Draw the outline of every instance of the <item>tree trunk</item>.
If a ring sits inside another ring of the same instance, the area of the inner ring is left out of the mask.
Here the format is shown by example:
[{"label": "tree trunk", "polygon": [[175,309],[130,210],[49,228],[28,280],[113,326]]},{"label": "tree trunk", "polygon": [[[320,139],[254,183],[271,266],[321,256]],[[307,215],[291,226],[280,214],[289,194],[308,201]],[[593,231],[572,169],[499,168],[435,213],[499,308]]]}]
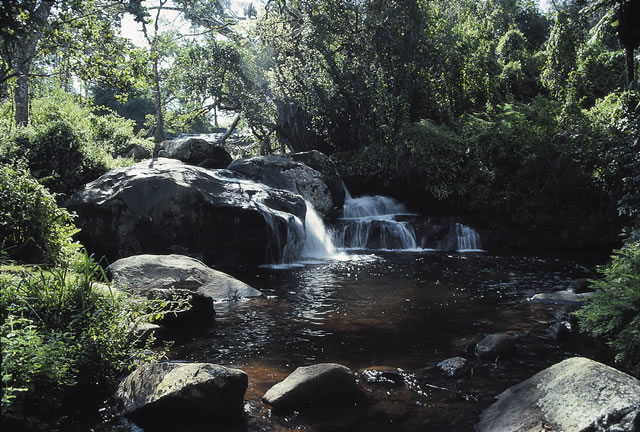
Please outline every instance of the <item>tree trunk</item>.
[{"label": "tree trunk", "polygon": [[156,122],[154,134],[154,139],[157,143],[163,141],[165,137],[164,132],[164,120],[162,110],[162,105],[160,87],[159,81],[158,64],[157,56],[153,62],[154,95],[154,105],[156,113]]},{"label": "tree trunk", "polygon": [[15,112],[14,118],[17,126],[25,126],[28,124],[29,116],[29,72],[31,61],[21,64],[18,70],[17,84],[15,90],[14,96]]},{"label": "tree trunk", "polygon": [[627,77],[627,86],[630,87],[635,88],[635,72],[634,55],[634,50],[632,46],[627,45],[625,48],[626,65]]}]

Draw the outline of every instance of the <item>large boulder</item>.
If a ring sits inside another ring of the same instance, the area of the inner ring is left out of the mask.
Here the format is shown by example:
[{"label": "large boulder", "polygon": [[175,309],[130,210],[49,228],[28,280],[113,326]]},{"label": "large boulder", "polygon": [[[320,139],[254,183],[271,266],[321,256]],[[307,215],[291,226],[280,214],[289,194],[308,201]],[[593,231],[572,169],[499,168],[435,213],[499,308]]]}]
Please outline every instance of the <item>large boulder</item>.
[{"label": "large boulder", "polygon": [[163,141],[160,145],[158,156],[167,158],[176,159],[189,164],[203,166],[207,168],[220,169],[224,169],[231,163],[232,159],[224,147],[213,144],[201,138],[193,137],[186,137]]},{"label": "large boulder", "polygon": [[321,403],[340,398],[349,398],[357,394],[358,388],[354,375],[347,367],[333,363],[325,363],[298,368],[283,381],[270,388],[263,397],[264,401],[277,409],[299,409],[313,403]]},{"label": "large boulder", "polygon": [[525,381],[508,389],[497,397],[498,401],[483,411],[476,432],[549,431],[577,432],[582,431],[607,432],[620,431],[638,431],[640,427],[640,381],[608,366],[585,358],[575,357],[563,361],[544,370]]},{"label": "large boulder", "polygon": [[116,393],[116,399],[120,402],[121,413],[134,418],[144,423],[144,421],[177,423],[183,426],[199,418],[206,418],[210,421],[231,421],[239,419],[243,411],[243,400],[248,384],[248,377],[243,371],[209,363],[182,363],[167,362],[146,364],[137,369],[121,382]]},{"label": "large boulder", "polygon": [[78,214],[77,224],[81,231],[77,237],[88,249],[111,260],[146,253],[158,254],[179,253],[196,256],[209,265],[229,265],[236,266],[283,262],[297,258],[301,250],[305,235],[302,222],[305,218],[306,206],[302,198],[287,191],[274,189],[242,178],[237,173],[225,170],[212,170],[186,165],[178,161],[167,159],[158,159],[139,163],[130,167],[114,169],[87,185],[68,200],[65,206]]},{"label": "large boulder", "polygon": [[229,165],[228,169],[240,173],[246,177],[274,188],[287,190],[300,195],[312,204],[315,209],[323,218],[333,211],[333,200],[331,194],[322,174],[302,163],[287,157],[275,155],[268,155],[236,160]]},{"label": "large boulder", "polygon": [[344,203],[346,193],[344,184],[339,174],[336,166],[332,160],[322,152],[315,150],[290,154],[291,158],[308,166],[322,174],[324,181],[330,192],[334,210],[338,212],[342,210]]}]

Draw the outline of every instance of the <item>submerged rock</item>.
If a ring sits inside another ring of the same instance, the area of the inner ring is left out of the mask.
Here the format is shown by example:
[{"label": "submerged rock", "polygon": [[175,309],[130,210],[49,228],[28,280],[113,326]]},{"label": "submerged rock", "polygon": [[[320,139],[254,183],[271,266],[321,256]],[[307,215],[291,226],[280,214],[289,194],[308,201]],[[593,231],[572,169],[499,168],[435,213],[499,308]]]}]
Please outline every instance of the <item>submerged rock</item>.
[{"label": "submerged rock", "polygon": [[525,381],[510,388],[498,396],[497,401],[483,412],[476,430],[478,432],[536,431],[561,431],[565,432],[592,431],[604,432],[623,431],[638,431],[640,423],[640,381],[608,366],[585,358],[575,357],[563,361],[544,370]]},{"label": "submerged rock", "polygon": [[214,169],[224,169],[232,162],[232,158],[224,148],[211,143],[203,139],[194,137],[186,137],[163,141],[160,146],[158,156],[179,160],[188,164],[201,166]]},{"label": "submerged rock", "polygon": [[87,185],[68,200],[65,206],[78,214],[77,225],[81,230],[77,238],[90,250],[111,260],[145,253],[162,254],[178,252],[200,257],[206,264],[239,266],[282,262],[285,255],[294,259],[299,255],[304,237],[303,222],[306,212],[306,206],[302,198],[287,191],[274,189],[242,178],[236,173],[224,170],[212,170],[186,165],[171,159],[159,159],[139,163],[130,167],[114,169]]},{"label": "submerged rock", "polygon": [[496,333],[488,335],[478,342],[475,347],[475,354],[482,359],[490,359],[492,360],[498,357],[504,358],[512,355],[515,350],[515,337],[504,333]]},{"label": "submerged rock", "polygon": [[194,417],[206,417],[213,421],[238,419],[243,411],[243,398],[248,385],[248,377],[243,371],[209,363],[179,363],[167,362],[146,364],[137,369],[121,382],[116,393],[116,399],[121,403],[121,413],[142,420],[161,422],[167,420],[171,423],[191,422]]},{"label": "submerged rock", "polygon": [[466,369],[467,363],[466,359],[458,356],[444,360],[438,363],[437,366],[442,372],[451,377],[456,377],[462,375]]},{"label": "submerged rock", "polygon": [[277,409],[302,408],[310,404],[326,402],[336,398],[345,398],[354,397],[359,390],[353,374],[347,367],[333,363],[325,363],[303,367],[299,367],[284,380],[270,388],[263,397],[263,401]]},{"label": "submerged rock", "polygon": [[275,155],[268,155],[236,160],[227,169],[240,173],[246,177],[274,188],[287,190],[300,195],[310,202],[319,214],[324,217],[333,211],[334,206],[332,196],[322,174],[306,165],[287,157]]}]

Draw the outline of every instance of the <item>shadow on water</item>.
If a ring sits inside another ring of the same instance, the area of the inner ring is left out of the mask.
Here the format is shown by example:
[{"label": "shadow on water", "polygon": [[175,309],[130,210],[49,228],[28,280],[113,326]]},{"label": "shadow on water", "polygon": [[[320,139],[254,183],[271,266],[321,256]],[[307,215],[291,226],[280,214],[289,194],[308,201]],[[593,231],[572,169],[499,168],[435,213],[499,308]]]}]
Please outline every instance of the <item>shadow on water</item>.
[{"label": "shadow on water", "polygon": [[[411,430],[472,430],[479,414],[501,391],[562,359],[575,354],[594,356],[583,344],[562,345],[548,337],[547,330],[562,311],[557,307],[527,301],[536,293],[568,288],[575,279],[593,276],[593,264],[582,265],[568,259],[493,256],[488,254],[471,254],[431,252],[377,252],[349,261],[334,261],[282,268],[258,268],[235,276],[261,290],[265,297],[216,305],[216,325],[200,330],[198,336],[178,339],[169,355],[172,359],[216,363],[240,368],[249,375],[249,387],[245,397],[246,421],[229,430],[360,430],[364,431]],[[396,381],[389,387],[385,382],[368,382],[365,375],[359,375],[363,393],[358,401],[308,413],[275,414],[259,400],[267,389],[284,378],[297,367],[322,362],[338,362],[357,372],[369,368],[390,373]],[[482,361],[465,354],[465,345],[478,333],[504,332],[518,336],[516,353],[513,358]],[[444,377],[435,366],[437,362],[458,355],[468,356],[469,364],[464,376],[457,378]],[[214,430],[211,425],[193,430]]]}]

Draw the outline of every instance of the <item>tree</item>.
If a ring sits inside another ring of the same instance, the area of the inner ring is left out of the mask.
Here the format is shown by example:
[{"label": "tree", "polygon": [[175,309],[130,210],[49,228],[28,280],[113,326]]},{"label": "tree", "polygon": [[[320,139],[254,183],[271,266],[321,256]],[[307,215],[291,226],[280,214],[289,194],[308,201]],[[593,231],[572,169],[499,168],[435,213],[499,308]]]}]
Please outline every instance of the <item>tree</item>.
[{"label": "tree", "polygon": [[605,24],[610,24],[616,29],[616,33],[621,44],[625,51],[627,77],[627,81],[631,86],[635,81],[635,65],[634,52],[640,45],[640,0],[598,0],[581,11],[586,14],[593,14],[600,11],[604,11],[604,15],[598,23],[592,30],[596,35],[600,34]]},{"label": "tree", "polygon": [[[122,50],[126,45],[122,40],[114,37],[115,25],[124,12],[139,14],[141,0],[97,0],[93,1],[81,0],[66,1],[60,0],[6,0],[0,7],[0,18],[3,24],[0,31],[2,54],[0,81],[5,82],[14,78],[16,82],[14,93],[15,113],[15,122],[19,125],[27,125],[29,118],[29,89],[30,79],[36,74],[52,74],[52,70],[35,73],[34,67],[37,60],[55,51],[65,52],[68,57],[77,58],[83,56],[88,47],[95,41],[99,50],[106,47],[100,43],[107,41],[111,49],[116,43],[121,50],[112,49],[112,53],[117,52],[119,56],[96,56],[93,60],[101,59],[98,64],[93,63],[93,72],[100,73],[111,70],[122,70],[125,62]],[[99,34],[98,40],[85,37]],[[91,72],[90,68],[85,67],[84,71]],[[93,61],[82,63],[86,66]]]}]

